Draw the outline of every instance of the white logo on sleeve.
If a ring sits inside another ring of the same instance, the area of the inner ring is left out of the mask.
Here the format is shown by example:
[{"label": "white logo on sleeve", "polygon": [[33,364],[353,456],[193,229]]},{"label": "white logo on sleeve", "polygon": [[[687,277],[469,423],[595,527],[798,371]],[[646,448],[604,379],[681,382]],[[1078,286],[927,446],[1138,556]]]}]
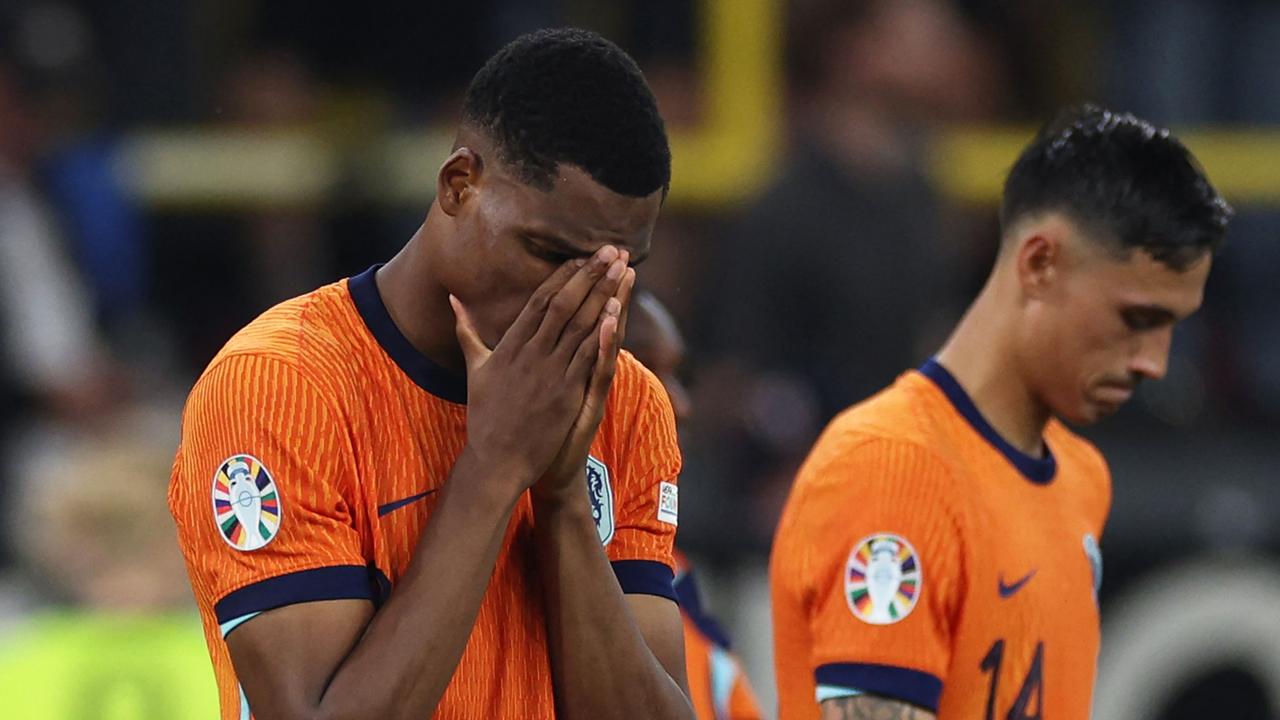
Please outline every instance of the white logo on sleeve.
[{"label": "white logo on sleeve", "polygon": [[678,486],[673,483],[662,481],[659,487],[659,501],[657,513],[657,520],[674,526],[678,525]]},{"label": "white logo on sleeve", "polygon": [[251,455],[244,454],[233,456],[224,461],[215,473],[211,492],[214,519],[220,535],[227,544],[239,551],[251,551],[266,546],[279,533],[282,517],[282,507],[273,478],[261,461]]},{"label": "white logo on sleeve", "polygon": [[889,533],[878,533],[862,539],[853,548],[846,563],[843,581],[846,601],[855,617],[870,624],[881,625],[893,624],[905,618],[915,607],[921,590],[922,574],[918,557],[912,546],[901,536]]},{"label": "white logo on sleeve", "polygon": [[613,538],[615,528],[614,501],[608,468],[603,462],[592,456],[587,456],[586,473],[589,496],[593,517],[601,543],[606,546]]}]

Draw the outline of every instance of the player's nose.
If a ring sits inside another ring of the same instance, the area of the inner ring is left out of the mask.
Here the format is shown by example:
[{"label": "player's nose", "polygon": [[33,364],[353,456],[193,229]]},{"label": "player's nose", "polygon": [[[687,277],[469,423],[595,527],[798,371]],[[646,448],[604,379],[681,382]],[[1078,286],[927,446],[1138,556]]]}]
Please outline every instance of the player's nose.
[{"label": "player's nose", "polygon": [[1130,372],[1145,379],[1158,380],[1163,378],[1167,373],[1169,356],[1172,334],[1172,328],[1165,328],[1143,336],[1142,343],[1137,352],[1131,359],[1129,368]]}]

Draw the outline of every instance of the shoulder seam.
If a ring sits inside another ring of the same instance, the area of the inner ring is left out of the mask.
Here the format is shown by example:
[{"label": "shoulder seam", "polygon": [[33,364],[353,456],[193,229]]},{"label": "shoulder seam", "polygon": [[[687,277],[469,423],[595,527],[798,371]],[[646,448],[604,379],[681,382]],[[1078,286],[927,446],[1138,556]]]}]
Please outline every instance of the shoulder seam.
[{"label": "shoulder seam", "polygon": [[250,350],[238,351],[222,356],[208,366],[197,381],[196,386],[200,385],[206,377],[230,360],[238,358],[246,358],[264,361],[286,367],[296,373],[299,379],[309,386],[318,398],[337,419],[344,416],[328,395],[323,392],[318,382],[297,362],[274,354],[262,353]]}]

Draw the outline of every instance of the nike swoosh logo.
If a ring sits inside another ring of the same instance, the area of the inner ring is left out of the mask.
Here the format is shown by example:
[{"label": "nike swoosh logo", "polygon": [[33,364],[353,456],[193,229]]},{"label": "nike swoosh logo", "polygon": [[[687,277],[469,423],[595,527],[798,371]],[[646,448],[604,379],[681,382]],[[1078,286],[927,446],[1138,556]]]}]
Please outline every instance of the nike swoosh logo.
[{"label": "nike swoosh logo", "polygon": [[1033,578],[1037,571],[1036,569],[1032,569],[1028,574],[1011,584],[1005,584],[1002,576],[998,579],[999,589],[998,587],[1000,597],[1006,599],[1012,596],[1016,593],[1027,583]]},{"label": "nike swoosh logo", "polygon": [[433,489],[385,504],[379,506],[377,511],[380,518],[398,509],[436,493],[439,489]]}]

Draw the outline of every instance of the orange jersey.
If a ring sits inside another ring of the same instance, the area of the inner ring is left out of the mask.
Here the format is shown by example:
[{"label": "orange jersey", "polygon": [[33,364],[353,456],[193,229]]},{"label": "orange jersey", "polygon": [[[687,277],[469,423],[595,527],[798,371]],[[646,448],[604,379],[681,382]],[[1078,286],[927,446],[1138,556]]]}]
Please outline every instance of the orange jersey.
[{"label": "orange jersey", "polygon": [[1101,576],[1100,538],[1110,501],[1110,479],[1104,460],[1092,446],[1053,420],[1044,431],[1045,458],[1031,458],[1012,447],[985,421],[962,388],[942,366],[932,361],[876,396],[834,419],[800,470],[778,529],[770,562],[780,720],[818,718],[821,700],[864,693],[904,701],[935,712],[940,720],[1047,717],[1056,720],[1087,719],[1100,637],[1096,593]]},{"label": "orange jersey", "polygon": [[686,668],[691,701],[699,720],[761,720],[763,716],[738,658],[732,654],[728,637],[721,627],[703,608],[695,576],[685,557],[677,551],[675,589],[679,601],[684,629]]},{"label": "orange jersey", "polygon": [[[249,718],[250,708],[240,689],[224,638],[239,624],[264,611],[293,603],[348,598],[382,602],[405,572],[441,489],[466,441],[466,380],[439,368],[415,350],[395,326],[379,296],[373,270],[275,306],[234,336],[201,375],[187,402],[169,496],[217,678],[223,720]],[[676,478],[680,465],[673,414],[661,384],[625,352],[621,357],[601,428],[591,448],[586,475],[597,528],[623,592],[660,595],[674,600],[672,543],[676,525]],[[467,646],[434,718],[554,718],[543,601],[532,539],[532,507],[527,493],[517,505]]]}]

